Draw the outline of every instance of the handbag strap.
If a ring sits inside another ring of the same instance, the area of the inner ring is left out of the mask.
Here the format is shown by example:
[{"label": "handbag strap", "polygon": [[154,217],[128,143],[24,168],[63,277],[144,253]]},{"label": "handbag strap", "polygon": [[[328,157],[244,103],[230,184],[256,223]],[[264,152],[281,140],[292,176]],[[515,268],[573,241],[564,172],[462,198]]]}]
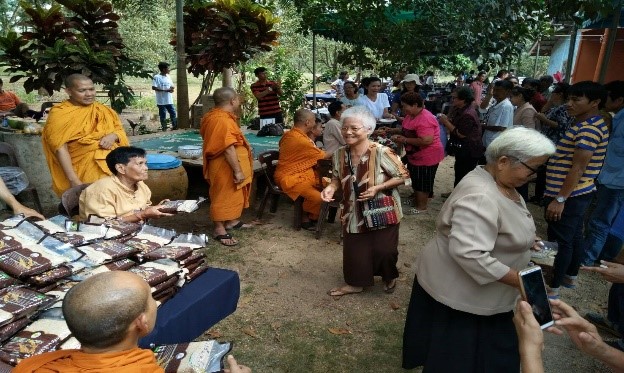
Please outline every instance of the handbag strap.
[{"label": "handbag strap", "polygon": [[353,168],[351,158],[350,151],[350,147],[346,147],[345,150],[347,154],[348,164],[349,169],[352,176],[352,180],[354,192],[356,197],[356,200],[359,193],[359,189],[356,178],[356,175]]}]

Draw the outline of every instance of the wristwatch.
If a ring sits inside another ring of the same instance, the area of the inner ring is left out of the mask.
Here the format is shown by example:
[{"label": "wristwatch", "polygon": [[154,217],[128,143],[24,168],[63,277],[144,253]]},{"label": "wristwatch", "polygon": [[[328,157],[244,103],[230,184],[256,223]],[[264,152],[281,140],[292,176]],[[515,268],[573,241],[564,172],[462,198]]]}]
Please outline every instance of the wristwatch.
[{"label": "wristwatch", "polygon": [[562,196],[558,196],[554,199],[559,203],[564,203],[567,199],[567,198]]}]

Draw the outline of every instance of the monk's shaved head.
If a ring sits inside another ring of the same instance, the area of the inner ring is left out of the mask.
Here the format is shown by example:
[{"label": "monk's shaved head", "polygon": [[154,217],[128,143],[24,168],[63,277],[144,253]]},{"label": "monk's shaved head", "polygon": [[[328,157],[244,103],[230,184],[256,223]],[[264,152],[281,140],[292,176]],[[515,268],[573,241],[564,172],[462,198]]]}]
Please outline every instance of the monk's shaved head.
[{"label": "monk's shaved head", "polygon": [[294,126],[299,127],[305,127],[306,125],[306,121],[310,121],[313,125],[315,122],[316,117],[314,113],[308,109],[305,109],[301,108],[303,109],[299,109],[295,112],[294,119]]},{"label": "monk's shaved head", "polygon": [[233,89],[229,87],[221,87],[214,91],[213,96],[214,101],[216,106],[222,106],[228,104],[232,99],[238,95],[236,91]]},{"label": "monk's shaved head", "polygon": [[74,87],[76,82],[79,81],[90,81],[92,80],[88,77],[82,74],[71,74],[64,79],[64,83],[66,88],[70,88]]},{"label": "monk's shaved head", "polygon": [[150,297],[150,288],[142,278],[133,273],[121,271],[113,271],[95,275],[74,286],[66,295],[63,301],[63,315],[70,330],[77,340],[85,347],[103,349],[114,345],[124,340],[131,324],[139,315],[147,310]]}]

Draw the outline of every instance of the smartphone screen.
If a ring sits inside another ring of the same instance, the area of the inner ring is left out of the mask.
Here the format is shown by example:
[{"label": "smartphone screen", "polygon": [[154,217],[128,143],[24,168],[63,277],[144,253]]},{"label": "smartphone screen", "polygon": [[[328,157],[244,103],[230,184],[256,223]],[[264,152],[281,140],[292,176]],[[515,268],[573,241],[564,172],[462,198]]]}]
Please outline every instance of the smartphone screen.
[{"label": "smartphone screen", "polygon": [[524,298],[531,306],[534,315],[543,330],[544,329],[555,324],[554,323],[543,277],[541,267],[535,266],[521,271],[519,275],[521,282],[521,286]]}]

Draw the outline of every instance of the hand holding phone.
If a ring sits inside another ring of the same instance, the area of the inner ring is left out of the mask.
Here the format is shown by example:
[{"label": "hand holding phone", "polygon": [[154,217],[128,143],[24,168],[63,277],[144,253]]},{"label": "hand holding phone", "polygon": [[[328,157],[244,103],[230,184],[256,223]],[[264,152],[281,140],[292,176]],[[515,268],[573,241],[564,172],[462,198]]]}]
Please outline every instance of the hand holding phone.
[{"label": "hand holding phone", "polygon": [[534,315],[542,330],[554,325],[554,320],[547,294],[541,267],[536,265],[520,271],[518,275],[519,276],[521,292],[523,299],[530,304]]}]

